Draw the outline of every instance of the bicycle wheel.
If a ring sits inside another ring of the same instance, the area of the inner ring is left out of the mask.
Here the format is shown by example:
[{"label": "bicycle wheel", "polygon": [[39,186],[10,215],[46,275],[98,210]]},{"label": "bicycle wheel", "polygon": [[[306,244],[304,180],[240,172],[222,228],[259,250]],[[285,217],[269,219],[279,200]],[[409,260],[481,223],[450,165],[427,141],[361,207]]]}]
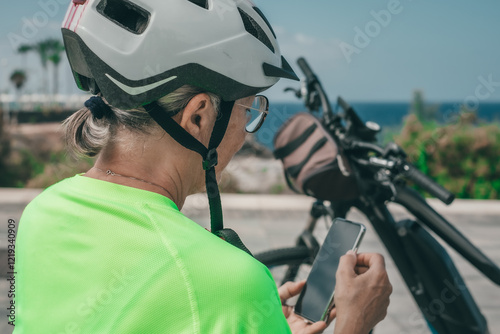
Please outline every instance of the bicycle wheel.
[{"label": "bicycle wheel", "polygon": [[268,267],[272,274],[278,286],[279,286],[288,281],[292,281],[306,279],[310,269],[313,259],[308,248],[304,246],[296,246],[298,247],[285,248],[272,250],[260,253],[255,255],[256,259],[258,260]]}]

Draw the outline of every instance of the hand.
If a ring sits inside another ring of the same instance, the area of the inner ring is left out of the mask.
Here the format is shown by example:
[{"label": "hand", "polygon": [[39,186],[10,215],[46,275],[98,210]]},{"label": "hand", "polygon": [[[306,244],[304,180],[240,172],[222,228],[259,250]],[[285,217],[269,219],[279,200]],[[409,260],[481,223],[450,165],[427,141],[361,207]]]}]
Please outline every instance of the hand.
[{"label": "hand", "polygon": [[325,330],[331,321],[335,318],[336,314],[336,309],[332,310],[329,317],[328,323],[323,321],[317,322],[313,324],[306,322],[303,318],[299,316],[293,311],[293,307],[286,305],[286,300],[290,298],[299,294],[303,288],[306,280],[298,282],[288,282],[283,285],[278,290],[282,305],[283,312],[286,318],[291,329],[292,333],[308,334],[321,333]]},{"label": "hand", "polygon": [[335,301],[337,320],[335,326],[335,333],[350,334],[362,334],[367,333],[379,322],[385,318],[389,304],[389,297],[392,292],[392,286],[389,281],[385,266],[384,258],[379,254],[361,254],[357,255],[351,251],[341,257],[336,276]]}]

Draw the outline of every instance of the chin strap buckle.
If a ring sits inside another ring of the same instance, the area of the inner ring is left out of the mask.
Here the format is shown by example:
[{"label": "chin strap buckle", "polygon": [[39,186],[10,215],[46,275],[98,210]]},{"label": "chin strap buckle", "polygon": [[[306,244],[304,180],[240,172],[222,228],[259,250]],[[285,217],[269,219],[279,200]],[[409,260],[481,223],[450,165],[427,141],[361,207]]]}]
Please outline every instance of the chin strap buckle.
[{"label": "chin strap buckle", "polygon": [[204,161],[203,162],[203,168],[205,171],[209,170],[214,167],[218,164],[218,154],[216,149],[214,148],[208,152],[206,157]]}]

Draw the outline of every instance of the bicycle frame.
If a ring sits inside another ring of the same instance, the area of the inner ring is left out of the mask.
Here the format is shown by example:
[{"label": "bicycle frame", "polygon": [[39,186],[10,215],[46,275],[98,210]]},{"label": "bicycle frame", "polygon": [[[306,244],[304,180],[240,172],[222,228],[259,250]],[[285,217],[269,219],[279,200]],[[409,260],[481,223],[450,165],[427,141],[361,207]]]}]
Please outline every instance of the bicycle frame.
[{"label": "bicycle frame", "polygon": [[[423,315],[432,333],[449,334],[488,334],[487,321],[481,313],[461,276],[447,252],[422,225],[432,223],[426,219],[435,215],[448,224],[444,218],[440,216],[428,205],[422,206],[425,202],[419,194],[408,189],[400,190],[403,194],[406,190],[404,204],[407,209],[413,208],[412,204],[416,203],[421,206],[422,213],[418,223],[409,219],[396,222],[383,200],[363,197],[359,200],[334,204],[333,216],[325,205],[320,201],[314,203],[306,227],[296,242],[296,246],[305,246],[309,249],[310,257],[307,263],[311,264],[319,249],[319,245],[312,234],[316,226],[317,220],[323,216],[345,218],[346,214],[350,208],[354,207],[361,211],[371,223],[374,229],[389,252]],[[295,264],[288,267],[285,277],[289,279],[295,277],[301,264]]]},{"label": "bicycle frame", "polygon": [[[445,249],[417,222],[410,220],[396,222],[384,203],[376,200],[368,200],[367,204],[357,206],[368,218],[393,259],[405,282],[413,296],[433,333],[452,333],[457,334],[488,333],[486,320],[481,313],[462,278]],[[423,201],[415,194],[414,198],[406,202]],[[433,210],[428,206],[424,209],[429,217]]]}]

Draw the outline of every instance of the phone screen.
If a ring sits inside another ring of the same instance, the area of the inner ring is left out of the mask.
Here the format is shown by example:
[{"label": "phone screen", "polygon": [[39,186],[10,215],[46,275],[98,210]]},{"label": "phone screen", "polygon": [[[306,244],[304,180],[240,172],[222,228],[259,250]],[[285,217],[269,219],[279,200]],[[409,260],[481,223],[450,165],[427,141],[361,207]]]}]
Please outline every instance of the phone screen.
[{"label": "phone screen", "polygon": [[315,259],[305,285],[299,297],[295,306],[295,313],[313,322],[326,320],[328,313],[331,308],[336,281],[336,273],[341,255],[342,257],[348,250],[352,250],[358,247],[366,228],[361,224],[348,221],[337,217],[333,222],[331,227]]}]

